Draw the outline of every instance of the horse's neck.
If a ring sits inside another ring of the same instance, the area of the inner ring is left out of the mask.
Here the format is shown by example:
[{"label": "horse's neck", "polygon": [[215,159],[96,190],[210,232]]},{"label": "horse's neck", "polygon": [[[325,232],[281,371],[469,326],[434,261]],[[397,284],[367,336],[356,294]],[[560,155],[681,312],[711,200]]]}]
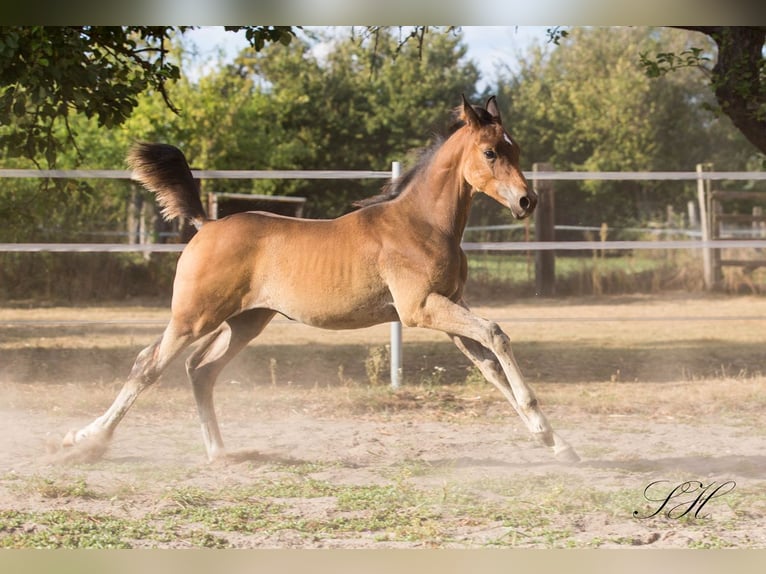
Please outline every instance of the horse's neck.
[{"label": "horse's neck", "polygon": [[472,197],[471,187],[463,178],[460,167],[461,163],[460,149],[448,148],[440,149],[426,169],[415,177],[404,193],[400,205],[408,213],[408,217],[423,225],[438,229],[448,235],[460,240],[467,223]]}]

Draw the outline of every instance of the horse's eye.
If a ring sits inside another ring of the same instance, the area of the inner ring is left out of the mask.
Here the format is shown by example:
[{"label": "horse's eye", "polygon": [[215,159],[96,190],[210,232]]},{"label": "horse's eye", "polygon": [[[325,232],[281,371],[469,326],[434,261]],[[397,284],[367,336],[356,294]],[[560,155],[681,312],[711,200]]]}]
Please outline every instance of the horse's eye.
[{"label": "horse's eye", "polygon": [[484,151],[484,155],[488,160],[492,160],[496,159],[497,155],[495,151],[491,149],[487,149],[489,150]]}]

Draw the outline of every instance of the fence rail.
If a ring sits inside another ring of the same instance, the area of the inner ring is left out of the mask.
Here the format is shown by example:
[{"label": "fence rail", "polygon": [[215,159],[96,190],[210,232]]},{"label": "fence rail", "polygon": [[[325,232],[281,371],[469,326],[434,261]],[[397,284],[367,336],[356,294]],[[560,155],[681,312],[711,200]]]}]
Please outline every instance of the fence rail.
[{"label": "fence rail", "polygon": [[[694,171],[619,171],[597,172],[575,171],[524,171],[525,176],[531,179],[558,181],[609,180],[613,181],[626,180],[662,180],[679,181],[714,180],[751,181],[766,180],[766,172],[705,171],[701,173]],[[390,178],[393,171],[363,170],[192,170],[192,174],[199,179],[385,179]],[[0,169],[0,178],[40,178],[63,179],[132,179],[132,172],[127,170],[47,170],[25,169]]]},{"label": "fence rail", "polygon": [[[499,243],[463,242],[463,249],[470,251],[531,251],[542,252],[560,250],[702,249],[707,285],[713,250],[733,247],[766,248],[766,240],[731,240],[721,241],[711,238],[707,215],[710,211],[710,186],[712,181],[766,181],[766,172],[724,172],[708,171],[697,165],[697,171],[673,172],[552,172],[548,164],[538,164],[537,169],[524,173],[537,187],[540,182],[599,180],[622,181],[634,180],[645,181],[696,181],[700,206],[701,234],[702,240],[671,241],[577,241],[563,242],[555,240]],[[273,171],[257,170],[191,170],[197,179],[386,179],[398,177],[399,163],[394,161],[391,171],[348,171],[314,170]],[[4,243],[0,245],[0,252],[178,252],[185,246],[178,244]],[[109,179],[132,179],[132,172],[123,170],[44,170],[0,169],[0,178]],[[401,375],[401,324],[391,323],[391,386],[398,387]],[[547,227],[553,226],[552,220]]]},{"label": "fence rail", "polygon": [[[391,171],[353,170],[211,170],[191,170],[195,178],[200,179],[378,179],[391,177]],[[117,179],[128,180],[132,179],[132,172],[125,170],[44,170],[22,169],[0,169],[0,178],[39,178],[62,179]]]},{"label": "fence rail", "polygon": [[[518,242],[462,242],[461,247],[466,251],[504,252],[549,251],[636,250],[748,248],[766,248],[766,239],[761,240],[720,240],[700,241],[690,240],[646,241],[574,241],[546,242],[542,241]],[[0,252],[110,252],[114,253],[135,252],[181,252],[186,245],[181,243],[167,244],[79,243],[0,243]]]},{"label": "fence rail", "polygon": [[[766,172],[680,171],[647,172],[643,171],[605,172],[551,171],[546,164],[544,171],[526,171],[525,176],[534,182],[541,181],[626,180],[660,180],[710,182],[723,180],[740,181],[766,181]],[[703,241],[668,241],[644,242],[640,241],[544,242],[522,242],[488,243],[464,242],[463,248],[467,250],[518,251],[582,250],[603,249],[617,250],[638,249],[717,249],[737,246],[728,241],[724,244],[708,240],[703,234]],[[197,179],[386,179],[393,177],[398,167],[398,161],[391,171],[349,170],[191,170]],[[0,243],[0,252],[139,252],[143,253],[181,251],[183,244],[48,243]],[[109,179],[132,180],[132,172],[128,170],[64,170],[0,169],[0,178]],[[764,247],[763,241],[737,245],[743,247]],[[693,238],[694,233],[687,230],[686,234]],[[658,230],[645,230],[656,234]]]}]

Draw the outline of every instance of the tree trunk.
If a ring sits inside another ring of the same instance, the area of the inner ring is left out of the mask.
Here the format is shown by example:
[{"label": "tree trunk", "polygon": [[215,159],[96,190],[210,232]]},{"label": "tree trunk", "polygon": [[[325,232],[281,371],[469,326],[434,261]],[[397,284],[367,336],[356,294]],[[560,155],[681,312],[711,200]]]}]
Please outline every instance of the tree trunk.
[{"label": "tree trunk", "polygon": [[766,60],[763,55],[764,43],[766,39],[766,27],[724,27],[686,26],[681,28],[702,32],[712,38],[718,46],[718,59],[712,71],[711,83],[717,100],[722,111],[754,146],[766,155]]}]

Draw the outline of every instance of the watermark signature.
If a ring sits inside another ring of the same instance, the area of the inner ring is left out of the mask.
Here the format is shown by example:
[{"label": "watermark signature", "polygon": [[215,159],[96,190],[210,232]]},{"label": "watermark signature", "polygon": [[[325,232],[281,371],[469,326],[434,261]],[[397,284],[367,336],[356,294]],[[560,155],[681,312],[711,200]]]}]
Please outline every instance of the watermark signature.
[{"label": "watermark signature", "polygon": [[732,492],[736,486],[736,482],[732,480],[722,481],[713,481],[708,484],[698,481],[688,481],[678,484],[665,480],[651,482],[644,490],[643,495],[647,501],[657,506],[655,511],[643,516],[637,509],[633,513],[634,517],[640,519],[648,519],[662,514],[670,519],[679,519],[688,515],[700,519],[710,518],[710,513],[702,513],[703,509],[715,499],[720,498]]}]

